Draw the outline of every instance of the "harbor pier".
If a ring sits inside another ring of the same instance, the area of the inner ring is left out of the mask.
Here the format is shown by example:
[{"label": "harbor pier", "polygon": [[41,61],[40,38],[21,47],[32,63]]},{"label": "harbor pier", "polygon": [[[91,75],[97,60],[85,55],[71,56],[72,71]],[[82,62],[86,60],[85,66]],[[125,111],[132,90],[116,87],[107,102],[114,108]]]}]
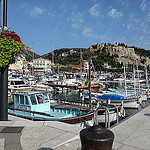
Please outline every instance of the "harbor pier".
[{"label": "harbor pier", "polygon": [[[80,140],[79,133],[84,127],[72,125],[60,122],[54,121],[33,121],[24,119],[9,115],[9,121],[0,121],[0,150],[37,150],[81,150],[81,144]],[[113,144],[113,150],[150,150],[150,145],[149,141],[150,137],[150,106],[148,106],[143,109],[135,114],[125,119],[117,125],[112,126],[110,130],[114,133],[115,136]]]}]

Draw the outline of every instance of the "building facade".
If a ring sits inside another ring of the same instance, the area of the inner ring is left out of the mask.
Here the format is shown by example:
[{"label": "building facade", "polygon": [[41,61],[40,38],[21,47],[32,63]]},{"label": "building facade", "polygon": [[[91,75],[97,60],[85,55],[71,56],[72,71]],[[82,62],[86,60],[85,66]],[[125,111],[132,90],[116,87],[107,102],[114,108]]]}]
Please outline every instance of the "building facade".
[{"label": "building facade", "polygon": [[23,72],[23,68],[24,69],[26,64],[26,60],[24,56],[22,54],[20,57],[19,55],[16,59],[15,63],[9,65],[9,69],[12,70],[17,70],[21,72]]},{"label": "building facade", "polygon": [[35,59],[33,61],[33,65],[32,63],[34,70],[34,72],[41,73],[51,73],[52,71],[52,66],[51,68],[52,63],[51,65],[51,60],[40,58]]}]

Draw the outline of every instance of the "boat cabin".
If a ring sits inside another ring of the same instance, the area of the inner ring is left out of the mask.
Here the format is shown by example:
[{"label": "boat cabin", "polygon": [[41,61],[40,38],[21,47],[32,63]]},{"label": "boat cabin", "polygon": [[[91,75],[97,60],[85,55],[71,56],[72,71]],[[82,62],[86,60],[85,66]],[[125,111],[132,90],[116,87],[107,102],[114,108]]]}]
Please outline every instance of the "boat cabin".
[{"label": "boat cabin", "polygon": [[14,97],[14,108],[23,109],[23,110],[36,111],[41,112],[46,111],[50,111],[50,103],[49,99],[48,94],[47,92],[39,92],[34,91],[30,92],[27,92],[13,93]]}]

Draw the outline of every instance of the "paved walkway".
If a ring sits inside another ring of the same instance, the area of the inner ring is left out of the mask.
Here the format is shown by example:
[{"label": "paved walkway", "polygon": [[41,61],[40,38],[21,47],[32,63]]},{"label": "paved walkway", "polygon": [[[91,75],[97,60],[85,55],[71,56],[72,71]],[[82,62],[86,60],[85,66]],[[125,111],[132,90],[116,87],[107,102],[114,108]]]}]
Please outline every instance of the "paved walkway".
[{"label": "paved walkway", "polygon": [[[79,136],[79,132],[83,129],[80,127],[67,124],[59,122],[47,121],[32,121],[12,116],[9,116],[9,121],[0,121],[0,150],[77,150],[81,149],[81,145]],[[113,146],[113,150],[150,150],[150,141],[149,143],[150,137],[150,105],[144,109],[111,129],[115,135]]]}]

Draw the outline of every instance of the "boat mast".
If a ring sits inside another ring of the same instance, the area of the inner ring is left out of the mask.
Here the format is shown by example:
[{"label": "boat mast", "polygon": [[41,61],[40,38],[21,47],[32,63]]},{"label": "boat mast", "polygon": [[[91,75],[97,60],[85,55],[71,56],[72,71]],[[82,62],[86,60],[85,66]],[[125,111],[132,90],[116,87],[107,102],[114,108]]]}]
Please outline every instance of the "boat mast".
[{"label": "boat mast", "polygon": [[33,41],[33,61],[32,68],[32,72],[33,74],[34,66],[34,47],[35,41]]},{"label": "boat mast", "polygon": [[125,87],[125,94],[127,97],[127,91],[126,80],[126,76],[125,67],[125,63],[123,63],[124,67],[124,75]]},{"label": "boat mast", "polygon": [[52,73],[54,73],[54,44],[52,42]]},{"label": "boat mast", "polygon": [[138,68],[137,59],[136,60],[137,71],[138,77],[139,89],[139,94],[140,92],[140,81],[139,72]]},{"label": "boat mast", "polygon": [[91,58],[90,47],[89,50],[89,105],[90,111],[92,108],[91,95]]},{"label": "boat mast", "polygon": [[145,66],[146,71],[145,69],[146,75],[146,79],[147,89],[149,92],[149,88],[148,79],[147,66]]},{"label": "boat mast", "polygon": [[134,93],[136,96],[136,92],[135,81],[135,68],[133,63],[133,68],[134,80]]},{"label": "boat mast", "polygon": [[80,74],[82,77],[82,49],[80,49]]}]

